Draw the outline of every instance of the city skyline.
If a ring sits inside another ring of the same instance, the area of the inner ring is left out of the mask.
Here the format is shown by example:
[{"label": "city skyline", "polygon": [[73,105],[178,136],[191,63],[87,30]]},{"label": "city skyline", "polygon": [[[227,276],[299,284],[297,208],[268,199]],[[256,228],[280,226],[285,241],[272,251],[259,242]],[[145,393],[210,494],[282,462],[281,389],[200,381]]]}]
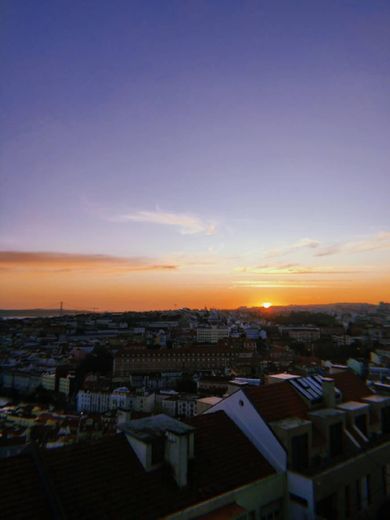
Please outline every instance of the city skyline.
[{"label": "city skyline", "polygon": [[0,230],[0,308],[54,307],[62,299],[68,307],[107,310],[254,306],[269,302],[275,305],[345,302],[377,302],[390,299],[389,115],[390,6],[382,2],[300,2],[300,9],[286,1],[258,2],[146,2],[38,3],[5,2],[0,61],[5,81],[2,88]]}]

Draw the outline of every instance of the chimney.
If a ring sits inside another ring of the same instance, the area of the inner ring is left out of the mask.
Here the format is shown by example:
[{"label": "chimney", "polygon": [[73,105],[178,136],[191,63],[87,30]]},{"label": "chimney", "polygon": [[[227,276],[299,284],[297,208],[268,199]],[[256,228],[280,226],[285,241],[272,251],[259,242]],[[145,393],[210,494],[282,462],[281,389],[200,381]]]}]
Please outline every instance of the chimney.
[{"label": "chimney", "polygon": [[174,479],[179,487],[185,487],[188,482],[188,461],[194,457],[194,428],[164,414],[160,414],[155,416],[129,421],[117,426],[124,432],[132,448],[146,471],[151,471],[160,466],[165,461],[172,469]]},{"label": "chimney", "polygon": [[178,486],[181,487],[185,487],[188,482],[188,462],[190,458],[190,434],[179,434],[168,431],[166,433],[165,456],[165,460],[171,467],[173,471],[173,475]]},{"label": "chimney", "polygon": [[336,400],[335,385],[334,379],[323,377],[322,378],[322,384],[323,398],[324,404],[326,408],[335,408],[336,404]]}]

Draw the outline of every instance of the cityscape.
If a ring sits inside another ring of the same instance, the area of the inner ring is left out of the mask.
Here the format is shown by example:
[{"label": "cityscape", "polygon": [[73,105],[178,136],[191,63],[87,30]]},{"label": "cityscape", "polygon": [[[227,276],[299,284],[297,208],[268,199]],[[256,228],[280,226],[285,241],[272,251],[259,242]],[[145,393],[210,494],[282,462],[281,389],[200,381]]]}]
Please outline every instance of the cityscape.
[{"label": "cityscape", "polygon": [[390,6],[386,1],[282,0],[3,0],[0,54],[1,87],[0,204],[0,519],[12,520],[384,520],[390,517]]},{"label": "cityscape", "polygon": [[[67,314],[63,307],[51,316],[9,317],[1,320],[0,396],[0,464],[2,468],[2,510],[6,517],[34,516],[39,508],[39,517],[92,518],[236,518],[261,514],[260,518],[329,518],[337,512],[337,518],[356,518],[362,514],[386,518],[390,480],[390,302],[377,305],[345,304],[297,308],[243,307],[236,310],[180,309],[162,312],[92,313]],[[46,482],[57,501],[53,504],[47,495]],[[129,485],[134,492],[125,494]]]}]

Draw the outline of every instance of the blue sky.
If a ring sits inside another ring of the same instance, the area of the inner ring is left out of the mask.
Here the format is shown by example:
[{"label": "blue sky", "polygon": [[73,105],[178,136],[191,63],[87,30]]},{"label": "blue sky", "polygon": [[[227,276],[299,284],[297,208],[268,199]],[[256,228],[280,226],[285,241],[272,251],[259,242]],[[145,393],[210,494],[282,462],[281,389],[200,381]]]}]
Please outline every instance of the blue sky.
[{"label": "blue sky", "polygon": [[[200,272],[206,301],[216,272],[222,277],[225,290],[233,285],[239,271],[272,264],[277,269],[288,264],[320,270],[360,269],[370,277],[380,272],[384,298],[389,295],[388,274],[390,239],[389,171],[390,7],[386,1],[134,1],[4,1],[0,62],[2,72],[1,167],[0,249],[4,252],[65,253],[147,259],[177,264],[189,279]],[[183,287],[183,272],[171,274],[170,289]],[[144,272],[133,284],[149,283]],[[268,255],[274,249],[283,250],[281,257]],[[13,266],[6,269],[21,269],[13,255]],[[336,276],[324,276],[332,287]],[[299,283],[311,285],[302,274]]]}]

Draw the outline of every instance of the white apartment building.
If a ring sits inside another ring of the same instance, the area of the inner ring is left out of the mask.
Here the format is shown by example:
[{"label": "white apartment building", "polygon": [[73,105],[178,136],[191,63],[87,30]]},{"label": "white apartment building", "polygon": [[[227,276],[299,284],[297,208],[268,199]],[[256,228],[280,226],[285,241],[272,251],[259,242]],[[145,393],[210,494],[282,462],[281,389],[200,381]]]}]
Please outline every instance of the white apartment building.
[{"label": "white apartment building", "polygon": [[203,328],[198,326],[197,331],[197,343],[218,343],[219,340],[224,338],[229,337],[229,328],[225,327],[224,328],[218,327],[207,327]]},{"label": "white apartment building", "polygon": [[77,412],[91,412],[104,413],[110,409],[110,398],[111,394],[106,392],[94,392],[86,390],[80,390],[77,394],[76,398],[77,408]]},{"label": "white apartment building", "polygon": [[133,408],[133,398],[136,397],[132,395],[127,387],[119,387],[113,391],[110,395],[109,405],[110,409],[116,409],[120,408],[122,409],[129,410]]},{"label": "white apartment building", "polygon": [[81,390],[77,393],[76,400],[77,412],[90,412],[103,413],[109,410],[114,410],[119,409],[139,411],[148,413],[153,411],[155,404],[155,394],[143,392],[132,393],[125,387],[120,387],[111,392],[97,391]]},{"label": "white apartment building", "polygon": [[296,341],[305,343],[306,342],[310,342],[315,341],[319,339],[321,335],[320,328],[316,327],[308,326],[282,326],[278,328],[281,335],[287,335],[292,339]]},{"label": "white apartment building", "polygon": [[46,372],[42,374],[41,375],[41,386],[46,389],[51,391],[55,391],[56,379],[55,373]]},{"label": "white apartment building", "polygon": [[178,398],[177,405],[177,413],[179,417],[191,417],[197,414],[197,396],[183,396]]},{"label": "white apartment building", "polygon": [[191,417],[197,414],[197,396],[183,395],[177,395],[175,396],[171,396],[167,398],[162,401],[160,406],[164,413],[172,417]]},{"label": "white apartment building", "polygon": [[64,394],[67,396],[70,394],[71,386],[74,379],[74,375],[67,375],[69,376],[59,378],[59,383],[58,390],[59,392]]}]

